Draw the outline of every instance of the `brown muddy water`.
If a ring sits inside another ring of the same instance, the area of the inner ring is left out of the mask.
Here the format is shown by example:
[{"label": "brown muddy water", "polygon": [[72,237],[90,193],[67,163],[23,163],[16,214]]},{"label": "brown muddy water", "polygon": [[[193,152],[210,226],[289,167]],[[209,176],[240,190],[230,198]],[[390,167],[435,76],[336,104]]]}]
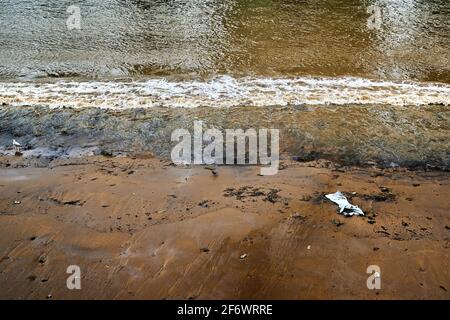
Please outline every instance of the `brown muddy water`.
[{"label": "brown muddy water", "polygon": [[[382,79],[450,82],[450,3],[446,0],[260,0],[169,0],[80,0],[75,3],[69,0],[2,0],[0,4],[0,74],[1,78],[68,77],[84,77],[88,78],[170,74],[199,74],[203,75],[226,74],[237,76],[355,76]],[[80,16],[80,29],[69,29],[66,23],[71,14],[67,10],[73,4],[78,5]],[[375,8],[379,9],[379,24],[368,25],[368,20],[374,17]]]},{"label": "brown muddy water", "polygon": [[[72,1],[40,0],[2,0],[0,6],[0,150],[2,154],[12,154],[11,140],[16,139],[24,145],[25,156],[55,156],[105,152],[109,154],[149,152],[164,156],[171,153],[170,131],[179,128],[190,128],[194,120],[204,120],[208,127],[227,128],[258,128],[262,126],[281,129],[281,151],[307,159],[323,157],[344,163],[358,164],[373,161],[386,165],[429,165],[448,168],[450,156],[449,138],[450,70],[450,3],[446,0],[383,0],[255,1],[140,1],[134,0],[78,1],[74,10]],[[73,28],[74,13],[80,28]]]}]

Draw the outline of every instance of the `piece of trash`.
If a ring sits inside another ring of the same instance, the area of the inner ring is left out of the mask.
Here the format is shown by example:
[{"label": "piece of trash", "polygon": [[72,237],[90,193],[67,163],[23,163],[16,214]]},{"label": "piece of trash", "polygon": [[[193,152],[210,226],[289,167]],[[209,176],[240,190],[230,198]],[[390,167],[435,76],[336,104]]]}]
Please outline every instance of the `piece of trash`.
[{"label": "piece of trash", "polygon": [[240,257],[240,259],[245,259],[247,256],[247,254],[242,254]]},{"label": "piece of trash", "polygon": [[338,205],[340,209],[340,213],[344,214],[345,216],[360,215],[364,215],[364,213],[358,206],[350,204],[345,196],[339,191],[337,191],[337,192],[333,194],[328,194],[324,196],[327,198]]},{"label": "piece of trash", "polygon": [[20,156],[24,154],[21,152],[22,146],[19,142],[14,139],[13,139],[12,143],[14,152],[15,154],[15,156]]},{"label": "piece of trash", "polygon": [[21,150],[22,146],[19,142],[14,139],[12,141],[13,149],[15,153],[16,157],[17,156],[23,155],[22,154]]},{"label": "piece of trash", "polygon": [[307,250],[310,250],[311,249],[311,245],[308,245],[307,248]]},{"label": "piece of trash", "polygon": [[14,204],[20,204],[22,202],[20,201],[16,201],[18,200],[14,201]]},{"label": "piece of trash", "polygon": [[14,139],[13,140],[13,146],[16,147],[21,147],[22,145]]}]

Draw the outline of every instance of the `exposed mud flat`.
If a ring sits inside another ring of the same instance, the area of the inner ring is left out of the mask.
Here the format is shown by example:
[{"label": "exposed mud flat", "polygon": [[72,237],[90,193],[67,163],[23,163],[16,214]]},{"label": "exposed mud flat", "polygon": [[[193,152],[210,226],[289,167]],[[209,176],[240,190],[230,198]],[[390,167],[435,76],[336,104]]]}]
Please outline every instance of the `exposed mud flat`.
[{"label": "exposed mud flat", "polygon": [[[290,299],[348,298],[363,299],[450,299],[449,253],[450,243],[449,195],[450,189],[448,172],[347,167],[342,169],[325,160],[303,163],[284,161],[280,172],[274,176],[258,176],[258,167],[219,166],[217,176],[202,167],[174,167],[167,161],[156,158],[144,159],[96,157],[54,160],[47,168],[21,167],[9,158],[1,158],[1,164],[10,166],[0,171],[0,298],[74,299],[149,299],[285,298]],[[338,214],[337,206],[322,195],[340,190],[364,210],[367,216],[347,218]],[[66,285],[68,265],[78,265],[81,269],[81,290],[68,290]],[[370,264],[381,267],[381,290],[368,290],[366,269]]]},{"label": "exposed mud flat", "polygon": [[203,121],[203,129],[214,128],[223,129],[274,128],[280,130],[280,151],[285,159],[294,156],[301,161],[325,159],[344,165],[365,165],[375,163],[382,167],[396,167],[448,169],[450,165],[450,105],[401,106],[379,105],[335,105],[276,107],[242,107],[222,108],[200,107],[192,109],[178,108],[144,108],[117,110],[94,108],[51,108],[47,106],[15,106],[3,105],[0,111],[0,152],[4,155],[13,155],[11,140],[16,138],[24,146],[23,155],[31,165],[45,166],[53,159],[59,157],[76,157],[94,155],[156,155],[168,159],[175,142],[171,142],[171,133],[178,128],[188,129],[192,135],[194,121]]}]

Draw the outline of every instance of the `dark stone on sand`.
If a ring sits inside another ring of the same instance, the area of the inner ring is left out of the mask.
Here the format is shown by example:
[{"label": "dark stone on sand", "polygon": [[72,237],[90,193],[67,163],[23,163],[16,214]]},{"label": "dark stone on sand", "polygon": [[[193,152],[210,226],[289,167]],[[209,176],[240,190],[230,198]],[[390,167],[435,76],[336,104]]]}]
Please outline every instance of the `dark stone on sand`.
[{"label": "dark stone on sand", "polygon": [[346,223],[342,222],[338,219],[334,219],[330,222],[336,226],[339,227],[345,224]]},{"label": "dark stone on sand", "polygon": [[35,281],[37,278],[37,276],[33,274],[32,274],[28,276],[27,275],[27,279],[30,281]]},{"label": "dark stone on sand", "polygon": [[303,195],[301,199],[301,201],[306,201],[306,202],[311,200],[313,198],[309,195]]},{"label": "dark stone on sand", "polygon": [[38,262],[42,264],[43,264],[47,261],[47,257],[43,254],[38,258]]},{"label": "dark stone on sand", "polygon": [[103,148],[100,152],[101,155],[107,157],[112,157],[113,155],[112,151],[104,149]]}]

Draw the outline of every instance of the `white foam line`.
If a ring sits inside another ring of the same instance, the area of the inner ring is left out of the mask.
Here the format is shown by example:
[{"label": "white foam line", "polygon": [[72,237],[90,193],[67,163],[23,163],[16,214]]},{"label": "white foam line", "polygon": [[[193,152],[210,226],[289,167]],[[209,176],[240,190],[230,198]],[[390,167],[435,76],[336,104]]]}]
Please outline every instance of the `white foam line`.
[{"label": "white foam line", "polygon": [[167,107],[181,107],[192,108],[202,106],[217,107],[250,106],[323,105],[334,104],[338,105],[353,104],[381,104],[401,106],[406,105],[450,104],[450,85],[435,83],[379,81],[352,77],[328,78],[301,77],[295,78],[256,78],[252,77],[236,78],[228,76],[219,76],[207,81],[192,80],[178,81],[163,79],[152,79],[145,81],[132,81],[128,82],[114,81],[107,82],[95,81],[85,82],[61,81],[50,83],[26,82],[16,82],[0,83],[0,102],[18,106],[42,104],[52,107],[68,106],[77,108],[88,107],[111,108],[129,108],[162,106]]}]

